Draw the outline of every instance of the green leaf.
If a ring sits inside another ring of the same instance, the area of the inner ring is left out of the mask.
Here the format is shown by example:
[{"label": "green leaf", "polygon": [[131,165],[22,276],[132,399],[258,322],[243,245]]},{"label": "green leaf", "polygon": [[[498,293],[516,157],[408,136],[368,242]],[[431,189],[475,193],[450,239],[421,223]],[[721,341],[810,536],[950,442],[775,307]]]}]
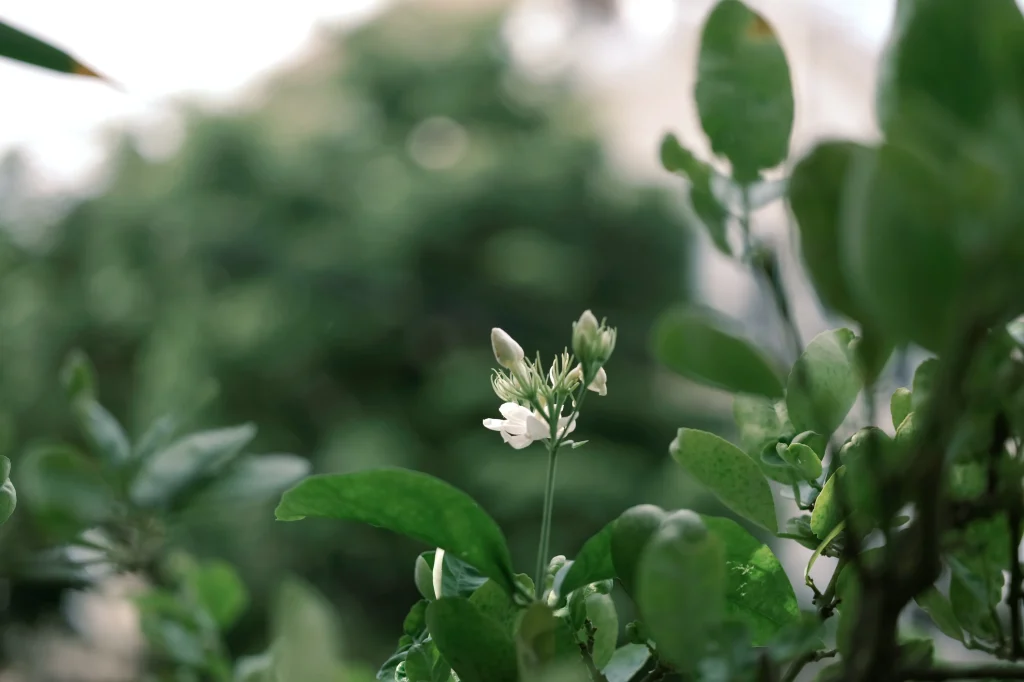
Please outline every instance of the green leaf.
[{"label": "green leaf", "polygon": [[439,665],[440,659],[436,646],[431,641],[414,644],[408,651],[405,662],[405,673],[409,682],[447,682],[451,672],[450,668],[445,671],[446,663]]},{"label": "green leaf", "polygon": [[626,644],[615,651],[611,659],[602,671],[608,682],[629,682],[645,665],[650,657],[650,651],[645,644]]},{"label": "green leaf", "polygon": [[802,443],[792,443],[787,447],[780,443],[777,449],[781,459],[799,472],[807,480],[816,480],[822,475],[822,463],[818,456],[812,448]]},{"label": "green leaf", "polygon": [[910,389],[903,387],[899,387],[893,393],[890,402],[890,411],[894,430],[898,428],[912,411],[912,395]]},{"label": "green leaf", "polygon": [[794,116],[794,104],[788,64],[771,26],[759,15],[737,0],[724,0],[715,7],[704,26],[699,56],[697,82],[694,93],[702,125],[714,152],[730,159],[736,181],[745,184],[757,181],[760,171],[778,166],[787,157]]},{"label": "green leaf", "polygon": [[340,640],[340,628],[336,614],[331,605],[318,591],[303,581],[293,578],[289,578],[282,582],[274,600],[272,629],[274,634],[278,677],[283,682],[290,680],[337,680],[341,662],[338,644]]},{"label": "green leaf", "polygon": [[850,187],[843,232],[842,254],[847,275],[856,297],[874,325],[893,343],[910,341],[936,352],[942,350],[959,324],[960,307],[974,284],[968,280],[968,267],[954,233],[963,212],[953,180],[941,164],[927,160],[917,152],[888,143],[859,159]]},{"label": "green leaf", "polygon": [[5,523],[13,514],[17,505],[17,493],[13,483],[10,478],[6,478],[0,486],[0,524]]},{"label": "green leaf", "polygon": [[715,247],[726,256],[732,256],[733,252],[728,240],[728,224],[729,212],[718,200],[712,190],[713,169],[707,164],[698,160],[691,152],[683,147],[674,135],[668,134],[663,139],[661,147],[661,161],[666,170],[687,177],[690,182],[690,199],[693,210],[704,226]]},{"label": "green leaf", "polygon": [[137,441],[134,452],[134,458],[138,460],[144,460],[168,445],[178,428],[178,420],[170,415],[165,415],[155,420],[151,424]]},{"label": "green leaf", "polygon": [[29,451],[20,461],[17,475],[21,495],[31,512],[52,527],[57,533],[70,532],[103,521],[110,517],[113,507],[113,493],[101,474],[97,464],[69,446],[39,446]]},{"label": "green leaf", "polygon": [[430,603],[426,613],[428,631],[439,651],[458,676],[461,682],[517,682],[517,661],[515,644],[499,623],[481,614],[471,602],[463,598],[445,597]]},{"label": "green leaf", "polygon": [[259,654],[242,656],[236,660],[233,673],[233,682],[276,682],[275,660],[272,649]]},{"label": "green leaf", "polygon": [[199,565],[189,571],[185,578],[185,587],[196,601],[213,619],[221,631],[227,630],[234,624],[248,606],[249,600],[248,592],[240,577],[231,564],[221,560],[212,560]]},{"label": "green leaf", "polygon": [[435,589],[433,583],[433,566],[435,559],[436,549],[421,553],[416,559],[414,571],[414,582],[418,590],[423,598],[428,601],[433,601],[436,597]]},{"label": "green leaf", "polygon": [[[522,607],[516,604],[506,590],[493,580],[488,580],[469,597],[469,601],[484,615],[500,623],[509,635],[513,637],[518,614],[522,611]],[[534,588],[533,581],[524,575],[516,576],[523,585],[525,590],[531,593]]]},{"label": "green leaf", "polygon": [[670,446],[670,453],[692,477],[705,486],[724,504],[736,513],[774,533],[778,530],[773,497],[768,483],[762,474],[758,464],[729,442],[711,433],[685,428],[679,430],[676,438]]},{"label": "green leaf", "polygon": [[609,663],[614,653],[618,637],[618,615],[613,601],[610,595],[595,593],[588,596],[585,601],[587,617],[595,628],[592,658],[596,666],[600,669]]},{"label": "green leaf", "polygon": [[190,507],[221,507],[234,504],[263,503],[272,499],[308,475],[311,467],[309,460],[292,454],[244,455],[232,462],[213,480],[203,487],[189,503]]},{"label": "green leaf", "polygon": [[[60,375],[61,383],[69,400],[73,402],[81,398],[94,398],[96,382],[95,377],[95,371],[87,355],[80,350],[73,350],[66,358],[61,368]],[[0,22],[0,36],[3,32],[2,25]]]},{"label": "green leaf", "polygon": [[942,633],[961,642],[964,642],[963,632],[959,622],[948,599],[932,585],[914,598],[916,602],[929,616]]},{"label": "green leaf", "polygon": [[104,78],[64,51],[52,45],[22,31],[4,22],[0,22],[0,56],[54,71],[97,78]]},{"label": "green leaf", "polygon": [[114,467],[122,465],[131,459],[131,447],[127,436],[123,428],[116,418],[94,399],[83,397],[75,401],[73,408],[76,418],[85,438],[93,452],[107,465]]},{"label": "green leaf", "polygon": [[726,603],[725,610],[726,618],[738,621],[749,627],[754,645],[764,645],[782,628],[798,619],[800,614],[794,590],[781,564],[768,546],[760,542],[731,519],[701,516],[709,532],[718,538],[725,549],[725,559],[727,568],[725,588]]},{"label": "green leaf", "polygon": [[131,486],[130,492],[133,502],[144,507],[153,507],[165,505],[195,481],[218,471],[235,458],[255,436],[256,428],[251,423],[239,426],[195,433],[182,438],[144,460]]},{"label": "green leaf", "polygon": [[861,381],[848,347],[855,337],[849,329],[838,329],[821,333],[812,340],[792,368],[787,386],[786,400],[789,418],[797,431],[811,430],[825,435],[833,433],[843,421],[854,403],[861,388]]},{"label": "green leaf", "polygon": [[774,365],[762,352],[745,340],[730,332],[725,321],[707,311],[684,307],[678,307],[665,312],[656,323],[653,335],[654,351],[657,358],[669,368],[694,381],[737,393],[748,393],[777,399],[783,397],[782,382]]},{"label": "green leaf", "polygon": [[533,677],[536,673],[551,670],[552,666],[562,662],[579,662],[579,650],[571,630],[565,620],[555,616],[550,607],[541,602],[533,602],[522,614],[515,640],[519,670],[524,678]]},{"label": "green leaf", "polygon": [[843,519],[842,506],[838,497],[837,480],[844,477],[846,473],[845,466],[840,466],[829,478],[816,498],[814,508],[811,515],[810,526],[812,531],[819,540],[824,540]]},{"label": "green leaf", "polygon": [[792,436],[796,433],[789,421],[785,409],[785,403],[781,401],[776,403],[760,396],[736,395],[733,401],[733,417],[739,432],[739,438],[742,449],[750,456],[757,458],[766,445],[775,443],[782,439]]},{"label": "green leaf", "polygon": [[640,561],[637,578],[637,604],[652,637],[656,643],[659,656],[685,672],[694,670],[703,656],[709,634],[722,618],[725,608],[726,564],[725,551],[720,540],[711,533],[698,515],[688,509],[671,514],[645,546]]},{"label": "green leaf", "polygon": [[860,322],[864,322],[865,316],[855,299],[843,270],[841,224],[843,213],[843,198],[855,160],[868,152],[867,148],[857,143],[842,141],[827,141],[818,145],[795,166],[789,185],[789,202],[798,227],[802,257],[809,277],[822,303],[828,308]]},{"label": "green leaf", "polygon": [[441,577],[441,597],[469,597],[489,579],[467,563],[446,551],[442,556]]},{"label": "green leaf", "polygon": [[614,573],[619,579],[627,593],[635,597],[636,584],[635,579],[639,559],[646,544],[668,516],[666,511],[654,505],[642,504],[627,509],[613,522],[609,545]]},{"label": "green leaf", "polygon": [[612,579],[616,577],[615,567],[612,560],[612,531],[615,521],[608,524],[597,533],[586,541],[562,579],[560,583],[556,583],[555,589],[560,598],[581,587],[598,581]]},{"label": "green leaf", "polygon": [[396,532],[444,550],[465,561],[512,593],[515,586],[510,554],[504,536],[495,521],[469,496],[437,478],[418,472],[391,468],[332,475],[319,475],[308,478],[284,494],[276,512],[277,520],[294,521],[311,516],[360,521]]},{"label": "green leaf", "polygon": [[931,358],[922,362],[916,369],[913,377],[911,411],[918,412],[922,410],[930,398],[937,380],[940,368],[939,359]]}]

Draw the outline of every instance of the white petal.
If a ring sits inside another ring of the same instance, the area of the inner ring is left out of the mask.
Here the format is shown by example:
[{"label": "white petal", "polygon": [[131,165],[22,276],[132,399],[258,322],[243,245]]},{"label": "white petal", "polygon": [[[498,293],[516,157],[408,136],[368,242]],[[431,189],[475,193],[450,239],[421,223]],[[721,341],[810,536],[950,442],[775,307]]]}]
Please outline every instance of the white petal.
[{"label": "white petal", "polygon": [[534,441],[528,435],[519,435],[507,436],[503,433],[503,437],[506,443],[510,444],[515,449],[522,449],[530,445]]},{"label": "white petal", "polygon": [[599,394],[604,397],[607,393],[607,375],[605,370],[602,366],[587,389]]},{"label": "white petal", "polygon": [[[576,426],[576,421],[574,418],[570,424],[568,421],[570,417],[565,417],[560,420],[559,424],[560,424],[559,428],[560,432],[564,435],[571,433],[575,430]],[[566,423],[568,423],[568,427],[566,428]]]},{"label": "white petal", "polygon": [[506,420],[496,419],[483,419],[483,426],[488,429],[494,431],[501,431],[506,423]]},{"label": "white petal", "polygon": [[528,428],[525,422],[506,421],[503,426],[502,432],[507,434],[516,436],[528,433]]},{"label": "white petal", "polygon": [[442,595],[443,568],[444,550],[438,547],[435,552],[435,556],[432,574],[432,580],[435,597],[439,599]]},{"label": "white petal", "polygon": [[534,440],[541,440],[550,436],[550,429],[548,424],[543,420],[532,414],[526,419],[526,433]]},{"label": "white petal", "polygon": [[528,416],[533,413],[527,408],[513,402],[506,402],[500,406],[499,411],[507,420],[511,420],[525,422]]}]

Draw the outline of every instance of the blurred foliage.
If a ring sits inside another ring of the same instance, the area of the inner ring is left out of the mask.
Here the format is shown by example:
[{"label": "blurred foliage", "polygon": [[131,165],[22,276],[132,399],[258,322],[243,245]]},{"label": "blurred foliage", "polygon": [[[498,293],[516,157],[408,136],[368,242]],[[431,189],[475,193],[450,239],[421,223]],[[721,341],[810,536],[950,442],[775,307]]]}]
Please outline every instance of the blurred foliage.
[{"label": "blurred foliage", "polygon": [[[664,396],[665,379],[649,358],[647,339],[655,315],[686,295],[688,264],[685,225],[675,205],[658,191],[634,187],[615,176],[584,114],[561,82],[540,86],[510,66],[493,17],[475,24],[406,8],[347,35],[331,37],[314,60],[282,73],[267,86],[259,105],[237,113],[190,112],[182,148],[166,161],[147,160],[126,136],[115,148],[107,186],[98,195],[73,204],[54,225],[25,230],[11,218],[0,242],[0,454],[11,455],[16,479],[23,447],[45,437],[79,442],[64,397],[54,387],[61,362],[72,347],[84,350],[102,378],[102,403],[137,437],[159,414],[172,413],[191,429],[253,421],[259,428],[255,451],[308,454],[318,472],[343,472],[396,464],[436,474],[476,497],[501,524],[518,563],[531,563],[541,508],[543,463],[536,451],[513,452],[480,424],[497,409],[488,379],[492,362],[487,332],[499,324],[527,345],[554,354],[568,344],[568,324],[586,306],[614,320],[620,335],[607,398],[592,403],[584,424],[590,446],[563,459],[552,551],[571,553],[623,508],[641,500],[677,507],[692,501],[693,491],[667,462],[665,445],[682,422],[715,429],[714,418],[689,416]],[[283,529],[274,527],[269,507],[195,516],[171,530],[180,544],[201,556],[220,555],[239,566],[254,603],[227,640],[234,653],[254,653],[265,645],[266,594],[287,569],[303,575],[340,607],[350,649],[369,660],[386,653],[415,590],[409,579],[419,547],[370,528],[312,522]],[[8,618],[24,619],[43,606],[48,589],[23,560],[39,544],[41,519],[26,512],[5,526],[4,570],[15,579]],[[15,198],[18,173],[7,163],[0,206]]]}]

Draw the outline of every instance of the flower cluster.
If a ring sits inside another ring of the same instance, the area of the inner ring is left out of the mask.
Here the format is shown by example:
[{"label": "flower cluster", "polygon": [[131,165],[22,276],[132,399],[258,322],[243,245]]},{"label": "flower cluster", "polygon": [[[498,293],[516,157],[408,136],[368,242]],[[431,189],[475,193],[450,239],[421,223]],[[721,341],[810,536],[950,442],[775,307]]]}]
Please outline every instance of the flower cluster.
[{"label": "flower cluster", "polygon": [[500,433],[504,441],[516,449],[522,449],[534,442],[552,439],[558,444],[575,429],[584,387],[602,396],[607,395],[607,374],[603,366],[614,349],[616,333],[587,310],[573,326],[572,344],[575,356],[567,351],[556,357],[548,370],[544,372],[540,359],[527,360],[523,349],[510,335],[500,328],[491,329],[491,344],[497,362],[504,369],[495,369],[491,382],[495,393],[503,402],[499,409],[503,419],[484,419],[483,426]]}]

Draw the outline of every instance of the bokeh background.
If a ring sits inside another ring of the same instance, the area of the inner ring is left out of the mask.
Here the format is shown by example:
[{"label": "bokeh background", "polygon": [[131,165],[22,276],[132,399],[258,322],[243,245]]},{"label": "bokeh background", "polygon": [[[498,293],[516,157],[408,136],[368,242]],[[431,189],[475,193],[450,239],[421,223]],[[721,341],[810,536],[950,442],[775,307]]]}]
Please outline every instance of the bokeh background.
[{"label": "bokeh background", "polygon": [[[687,213],[683,186],[657,172],[656,143],[667,129],[708,158],[690,98],[699,27],[711,0],[444,0],[399,2],[183,3],[158,9],[112,0],[82,2],[12,2],[3,17],[52,39],[124,85],[124,91],[0,63],[5,98],[0,123],[0,360],[0,451],[13,459],[40,439],[77,439],[57,375],[67,352],[80,347],[97,365],[101,400],[136,434],[163,412],[188,413],[199,428],[253,421],[260,427],[254,450],[306,455],[317,472],[341,472],[394,464],[439,475],[475,496],[506,530],[517,565],[532,567],[544,474],[537,450],[513,451],[480,425],[499,405],[490,388],[489,328],[505,327],[529,350],[549,356],[568,346],[571,322],[588,307],[620,329],[606,398],[590,400],[579,430],[591,443],[561,460],[553,550],[570,554],[623,508],[641,502],[715,509],[667,460],[667,445],[680,425],[729,432],[729,398],[664,373],[648,354],[648,331],[658,312],[683,299],[699,299],[740,317],[765,346],[779,345],[779,334],[748,277],[712,252]],[[268,600],[284,575],[301,575],[338,609],[347,656],[375,665],[388,656],[415,591],[410,577],[419,546],[368,527],[336,523],[275,524],[271,506],[187,519],[173,529],[174,541],[200,557],[224,557],[237,565],[254,595],[253,606],[228,638],[233,654],[256,653],[266,645]],[[80,584],[24,561],[47,537],[29,508],[19,510],[2,535],[4,660],[25,679],[132,679],[133,614],[113,587],[97,584],[91,602],[68,600]],[[824,135],[873,136],[870,92],[892,2],[751,1],[776,25],[792,62],[798,104],[794,155]],[[795,282],[800,324],[809,335],[825,324],[820,312]],[[778,205],[758,217],[766,236],[781,235],[785,215]]]}]

